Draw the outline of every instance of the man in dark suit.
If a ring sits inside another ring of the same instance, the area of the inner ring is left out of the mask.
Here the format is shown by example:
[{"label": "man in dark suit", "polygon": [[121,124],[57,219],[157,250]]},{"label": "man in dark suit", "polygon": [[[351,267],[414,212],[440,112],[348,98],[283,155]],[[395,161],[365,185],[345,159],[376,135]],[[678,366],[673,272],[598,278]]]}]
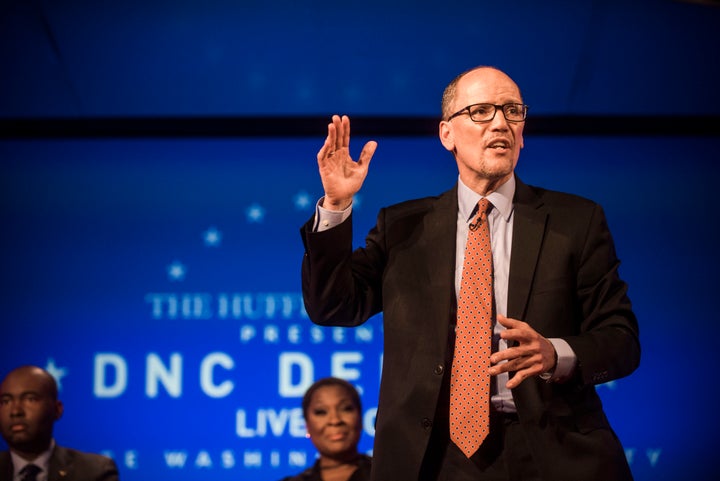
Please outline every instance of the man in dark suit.
[{"label": "man in dark suit", "polygon": [[63,404],[58,398],[57,382],[48,372],[36,366],[22,366],[11,371],[0,384],[0,431],[10,450],[0,452],[0,479],[6,480],[91,481],[117,481],[119,478],[116,464],[108,457],[57,446],[53,437],[54,423],[63,415]]},{"label": "man in dark suit", "polygon": [[[301,230],[305,251],[302,274],[305,307],[312,321],[322,325],[354,326],[383,311],[385,346],[374,446],[373,479],[377,481],[450,481],[495,480],[600,481],[633,479],[622,448],[605,415],[594,385],[630,375],[640,363],[639,329],[618,270],[619,263],[602,208],[588,199],[525,185],[514,173],[523,143],[523,129],[527,111],[516,83],[504,73],[492,67],[479,67],[460,74],[444,91],[439,134],[441,143],[455,158],[459,172],[457,185],[440,196],[409,201],[382,209],[364,247],[352,251],[352,199],[362,186],[377,143],[367,142],[356,163],[349,154],[350,119],[335,115],[317,157],[324,193],[313,218]],[[492,352],[485,375],[490,381],[489,433],[477,450],[465,453],[450,435],[450,404],[458,303],[467,234],[478,226],[474,218],[480,200],[486,198],[491,204],[487,219],[492,247],[492,336]]]}]

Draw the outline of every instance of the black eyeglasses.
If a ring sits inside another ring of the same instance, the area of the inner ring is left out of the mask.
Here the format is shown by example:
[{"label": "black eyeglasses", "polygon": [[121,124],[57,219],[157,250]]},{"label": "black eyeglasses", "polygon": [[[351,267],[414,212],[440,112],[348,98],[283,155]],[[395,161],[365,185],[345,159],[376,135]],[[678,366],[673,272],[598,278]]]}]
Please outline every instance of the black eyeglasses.
[{"label": "black eyeglasses", "polygon": [[449,116],[447,120],[448,121],[462,114],[468,114],[471,120],[479,123],[492,121],[496,114],[497,110],[502,110],[505,119],[509,122],[521,122],[525,120],[527,115],[528,106],[520,103],[508,103],[503,105],[499,105],[487,103],[480,103],[468,106]]}]

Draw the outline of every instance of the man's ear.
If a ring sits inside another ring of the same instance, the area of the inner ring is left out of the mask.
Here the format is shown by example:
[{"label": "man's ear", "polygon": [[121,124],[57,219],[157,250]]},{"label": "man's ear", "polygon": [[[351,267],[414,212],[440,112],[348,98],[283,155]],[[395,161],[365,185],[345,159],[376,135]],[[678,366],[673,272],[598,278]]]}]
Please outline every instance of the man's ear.
[{"label": "man's ear", "polygon": [[442,144],[446,149],[451,152],[455,152],[454,135],[453,129],[451,124],[447,121],[441,121],[439,125],[439,137]]},{"label": "man's ear", "polygon": [[59,420],[62,416],[64,412],[64,407],[63,403],[59,400],[56,401],[55,410],[55,421]]}]

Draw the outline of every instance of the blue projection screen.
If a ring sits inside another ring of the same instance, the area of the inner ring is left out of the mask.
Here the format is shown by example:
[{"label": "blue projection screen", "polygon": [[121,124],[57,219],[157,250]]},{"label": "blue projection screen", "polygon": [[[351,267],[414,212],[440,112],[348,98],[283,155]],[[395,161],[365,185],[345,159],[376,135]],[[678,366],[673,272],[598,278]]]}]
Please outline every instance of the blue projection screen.
[{"label": "blue projection screen", "polygon": [[[314,461],[315,451],[305,434],[300,407],[301,393],[315,379],[332,374],[348,379],[361,390],[364,404],[362,450],[371,452],[382,358],[382,320],[380,315],[357,329],[319,328],[309,321],[303,307],[300,288],[301,244],[299,230],[322,193],[315,158],[323,133],[316,138],[104,138],[1,140],[0,147],[1,374],[20,364],[38,364],[51,370],[59,380],[66,412],[54,431],[58,444],[110,455],[117,461],[124,481],[159,479],[275,480],[299,471]],[[643,355],[640,369],[628,378],[598,386],[609,417],[623,443],[637,480],[708,479],[720,415],[702,400],[718,398],[718,386],[702,369],[713,364],[714,348],[704,339],[719,319],[715,305],[718,217],[710,211],[711,182],[717,180],[720,137],[527,137],[517,173],[525,182],[588,196],[604,205],[640,325]],[[409,198],[440,193],[456,182],[455,162],[434,137],[381,138],[366,184],[356,200],[355,241],[360,246],[380,206]],[[352,149],[357,154],[365,139],[354,139]]]}]

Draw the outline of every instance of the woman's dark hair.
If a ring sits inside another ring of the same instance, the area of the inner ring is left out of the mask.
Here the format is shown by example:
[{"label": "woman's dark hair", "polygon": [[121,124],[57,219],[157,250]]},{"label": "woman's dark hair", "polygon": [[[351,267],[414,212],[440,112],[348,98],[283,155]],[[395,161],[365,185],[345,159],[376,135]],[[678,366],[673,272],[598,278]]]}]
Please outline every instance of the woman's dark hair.
[{"label": "woman's dark hair", "polygon": [[362,411],[362,407],[359,393],[352,384],[345,380],[335,377],[326,377],[318,380],[311,385],[304,394],[301,405],[304,418],[307,419],[307,413],[311,401],[316,391],[320,388],[328,386],[338,386],[344,389],[358,409],[358,411]]}]

